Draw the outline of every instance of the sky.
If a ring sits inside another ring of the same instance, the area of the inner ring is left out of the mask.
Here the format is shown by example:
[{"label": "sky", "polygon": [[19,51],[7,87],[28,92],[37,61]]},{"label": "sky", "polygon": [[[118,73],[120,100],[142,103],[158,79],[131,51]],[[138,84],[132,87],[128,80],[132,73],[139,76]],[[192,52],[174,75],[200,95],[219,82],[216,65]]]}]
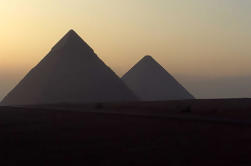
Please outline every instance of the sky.
[{"label": "sky", "polygon": [[27,72],[41,60],[69,29],[74,29],[94,50],[102,60],[120,76],[125,73],[145,55],[151,55],[186,88],[197,98],[226,98],[251,97],[251,21],[250,0],[143,0],[38,0],[34,1],[26,0],[0,0],[0,18],[1,22],[0,31],[0,100],[24,77]]}]

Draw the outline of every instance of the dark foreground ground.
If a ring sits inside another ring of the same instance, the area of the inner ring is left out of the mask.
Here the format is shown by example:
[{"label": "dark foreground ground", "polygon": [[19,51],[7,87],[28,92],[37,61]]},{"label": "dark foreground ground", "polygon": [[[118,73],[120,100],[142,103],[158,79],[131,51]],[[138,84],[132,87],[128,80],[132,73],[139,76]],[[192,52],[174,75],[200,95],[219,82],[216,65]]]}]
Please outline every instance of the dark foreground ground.
[{"label": "dark foreground ground", "polygon": [[85,104],[65,104],[21,107],[0,107],[0,165],[19,165],[24,164],[38,166],[90,165],[115,166],[157,166],[161,165],[166,166],[221,166],[225,165],[230,166],[251,166],[251,99],[230,99],[228,100],[196,100],[180,101],[137,103]]}]

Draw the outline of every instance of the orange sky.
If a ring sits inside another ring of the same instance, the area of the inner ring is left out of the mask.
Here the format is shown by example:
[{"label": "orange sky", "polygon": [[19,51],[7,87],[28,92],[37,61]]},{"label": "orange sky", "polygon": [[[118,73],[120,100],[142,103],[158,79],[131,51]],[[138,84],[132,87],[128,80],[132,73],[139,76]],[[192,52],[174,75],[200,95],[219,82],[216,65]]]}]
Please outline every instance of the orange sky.
[{"label": "orange sky", "polygon": [[0,99],[11,88],[35,65],[46,55],[54,44],[70,29],[74,29],[116,73],[120,75],[124,74],[127,70],[146,54],[152,55],[162,65],[189,89],[194,93],[201,97],[209,97],[208,93],[202,94],[196,87],[195,82],[191,83],[191,78],[199,79],[199,78],[215,80],[225,78],[234,78],[251,76],[251,24],[249,20],[251,16],[251,12],[249,9],[251,2],[247,0],[233,1],[235,0],[212,0],[208,1],[194,0],[189,1],[185,0],[176,1],[172,0],[130,0],[126,1],[118,0],[74,0],[70,1],[64,0],[38,0],[34,1],[24,0],[4,0],[0,2],[0,19],[1,21],[0,32]]}]

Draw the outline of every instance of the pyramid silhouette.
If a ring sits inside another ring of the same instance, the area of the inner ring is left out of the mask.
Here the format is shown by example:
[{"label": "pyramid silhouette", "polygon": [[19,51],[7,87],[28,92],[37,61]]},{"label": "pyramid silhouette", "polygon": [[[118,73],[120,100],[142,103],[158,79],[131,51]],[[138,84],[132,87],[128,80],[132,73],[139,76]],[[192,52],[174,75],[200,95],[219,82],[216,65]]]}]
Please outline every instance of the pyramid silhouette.
[{"label": "pyramid silhouette", "polygon": [[122,77],[122,79],[131,90],[143,101],[157,101],[170,100],[174,100],[193,99],[194,97],[180,84],[176,81],[174,77],[169,74],[163,67],[150,56],[146,56],[143,58]]},{"label": "pyramid silhouette", "polygon": [[44,59],[27,74],[24,78],[2,101],[1,105],[14,105],[45,104],[67,102],[110,102],[133,101],[137,100],[137,98],[133,93],[113,71],[103,63],[103,61],[97,57],[92,48],[86,43],[71,29],[52,49]]}]

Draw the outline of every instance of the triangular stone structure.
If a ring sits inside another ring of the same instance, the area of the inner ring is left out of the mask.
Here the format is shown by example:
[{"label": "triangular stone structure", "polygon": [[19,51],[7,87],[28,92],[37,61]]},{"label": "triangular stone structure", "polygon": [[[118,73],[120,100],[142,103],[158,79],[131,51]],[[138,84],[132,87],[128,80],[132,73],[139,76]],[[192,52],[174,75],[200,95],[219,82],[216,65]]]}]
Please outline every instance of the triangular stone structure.
[{"label": "triangular stone structure", "polygon": [[44,59],[27,74],[24,78],[2,101],[1,105],[23,105],[44,104],[70,102],[74,103],[91,102],[115,102],[134,101],[138,99],[133,93],[114,72],[99,59],[90,46],[86,43],[71,29],[52,49]]},{"label": "triangular stone structure", "polygon": [[146,56],[142,59],[131,69],[122,77],[122,79],[131,90],[143,101],[156,101],[175,100],[194,99],[194,97],[180,84],[176,81],[174,77],[169,74],[163,67],[150,56]]}]

